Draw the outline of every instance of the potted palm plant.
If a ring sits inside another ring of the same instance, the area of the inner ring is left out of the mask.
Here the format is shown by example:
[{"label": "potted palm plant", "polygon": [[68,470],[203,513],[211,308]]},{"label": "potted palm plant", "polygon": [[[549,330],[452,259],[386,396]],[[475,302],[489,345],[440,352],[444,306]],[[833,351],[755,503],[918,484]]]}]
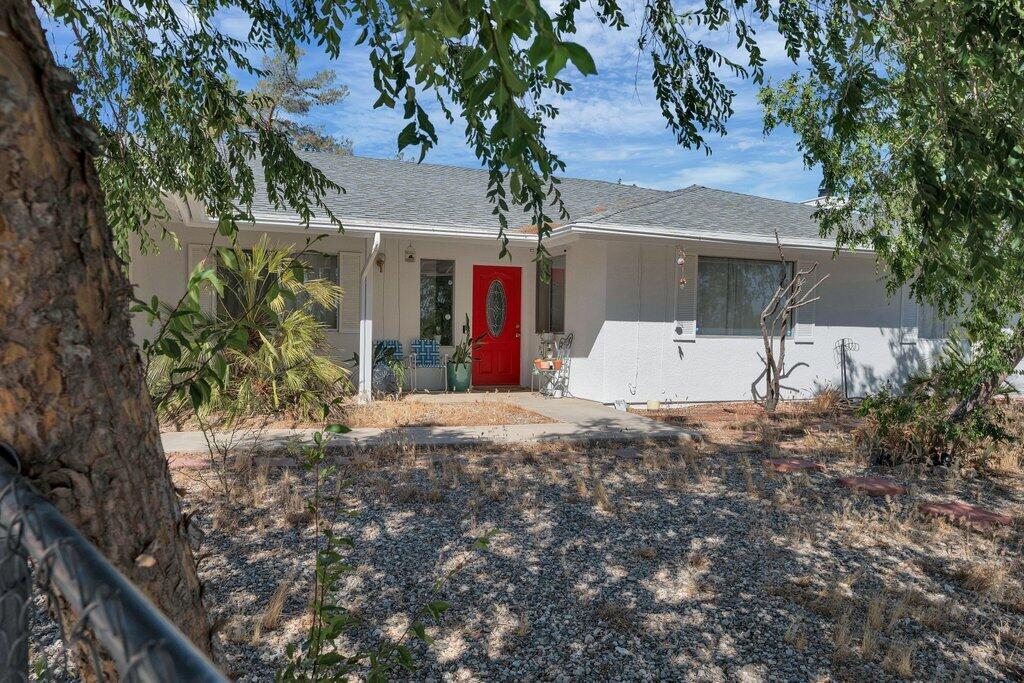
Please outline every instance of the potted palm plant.
[{"label": "potted palm plant", "polygon": [[484,333],[474,338],[471,334],[470,321],[467,313],[464,324],[462,328],[463,338],[454,348],[453,352],[448,361],[446,369],[449,390],[459,392],[463,392],[469,390],[471,379],[471,366],[473,355],[481,344]]}]

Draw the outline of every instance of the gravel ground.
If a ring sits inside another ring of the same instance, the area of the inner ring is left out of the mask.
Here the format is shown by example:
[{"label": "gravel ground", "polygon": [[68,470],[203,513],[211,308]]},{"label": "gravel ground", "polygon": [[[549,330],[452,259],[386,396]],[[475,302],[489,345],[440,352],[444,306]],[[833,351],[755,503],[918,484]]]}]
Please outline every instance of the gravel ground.
[{"label": "gravel ground", "polygon": [[[576,448],[559,444],[485,451],[416,451],[399,445],[338,473],[325,505],[335,533],[353,537],[356,546],[345,554],[355,568],[344,580],[336,601],[358,614],[365,625],[349,634],[344,646],[352,650],[401,636],[418,607],[438,597],[452,604],[439,623],[427,622],[434,644],[410,643],[418,669],[394,677],[428,681],[497,680],[737,680],[1022,680],[1024,676],[1024,526],[1021,522],[1024,484],[1020,471],[969,478],[950,473],[885,472],[910,488],[910,495],[887,501],[854,494],[835,485],[834,477],[865,471],[849,457],[848,421],[811,416],[800,425],[768,433],[756,423],[708,430],[709,440],[697,449],[650,445]],[[205,532],[200,573],[229,674],[243,681],[272,681],[287,644],[301,642],[309,625],[314,529],[304,503],[312,496],[311,476],[295,470],[249,469],[237,474],[235,501],[225,507],[200,472],[175,471],[187,507]],[[1016,518],[1013,526],[994,532],[976,531],[921,517],[918,502],[955,499],[991,506]],[[801,455],[826,465],[825,473],[774,474],[760,462],[764,455]],[[430,587],[439,576],[464,561],[466,565],[435,595]],[[497,529],[484,553],[470,551],[473,540]],[[279,618],[267,610],[276,591],[283,600]]]},{"label": "gravel ground", "polygon": [[[342,473],[352,484],[342,491],[333,529],[356,540],[349,559],[355,566],[337,600],[359,614],[368,626],[352,635],[351,646],[373,646],[382,631],[396,638],[416,608],[433,598],[429,585],[462,557],[478,535],[497,528],[489,551],[473,559],[439,594],[453,608],[428,629],[437,642],[413,645],[417,680],[880,680],[906,678],[926,680],[1019,679],[1024,673],[1024,588],[1021,584],[1021,479],[902,478],[912,494],[890,503],[850,493],[834,485],[833,477],[863,469],[819,445],[811,455],[828,466],[825,474],[778,475],[761,466],[761,452],[706,446],[698,453],[651,445],[574,450],[558,446],[488,453],[423,452]],[[271,680],[286,643],[302,640],[310,591],[312,530],[297,501],[310,496],[309,481],[294,474],[253,473],[245,477],[235,511],[218,513],[201,485],[191,480],[188,500],[209,532],[201,572],[215,618],[221,620],[228,667],[241,680]],[[1018,515],[1017,526],[994,533],[979,533],[920,517],[917,502],[958,497]],[[256,627],[279,584],[287,594],[280,623],[271,629]]]}]

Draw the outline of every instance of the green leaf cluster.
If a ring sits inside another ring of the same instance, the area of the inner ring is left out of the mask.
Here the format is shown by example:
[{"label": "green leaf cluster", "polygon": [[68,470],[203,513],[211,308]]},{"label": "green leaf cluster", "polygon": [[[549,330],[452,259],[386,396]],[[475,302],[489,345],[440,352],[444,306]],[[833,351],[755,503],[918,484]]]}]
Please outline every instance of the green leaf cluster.
[{"label": "green leaf cluster", "polygon": [[906,286],[915,299],[959,320],[978,365],[993,372],[983,382],[994,388],[1024,357],[1024,176],[1024,6],[1005,0],[888,3],[875,0],[826,4],[818,59],[811,61],[811,68],[761,92],[767,131],[784,124],[797,132],[806,163],[823,169],[823,193],[833,198],[819,209],[823,235],[835,236],[840,247],[870,246],[878,254],[881,275],[893,293]]},{"label": "green leaf cluster", "polygon": [[[190,277],[186,294],[175,308],[164,306],[156,299],[136,307],[162,326],[154,341],[144,343],[144,350],[150,359],[148,376],[159,414],[166,419],[181,420],[194,413],[204,420],[211,418],[227,425],[253,416],[285,413],[297,419],[316,419],[324,402],[339,401],[348,388],[346,371],[330,357],[324,329],[311,312],[314,306],[335,307],[343,295],[338,285],[320,279],[306,279],[302,253],[295,254],[292,247],[271,248],[265,235],[250,251],[239,248],[219,248],[206,260],[216,262],[215,267],[198,266]],[[202,300],[212,289],[220,302],[216,313],[203,309]]]}]

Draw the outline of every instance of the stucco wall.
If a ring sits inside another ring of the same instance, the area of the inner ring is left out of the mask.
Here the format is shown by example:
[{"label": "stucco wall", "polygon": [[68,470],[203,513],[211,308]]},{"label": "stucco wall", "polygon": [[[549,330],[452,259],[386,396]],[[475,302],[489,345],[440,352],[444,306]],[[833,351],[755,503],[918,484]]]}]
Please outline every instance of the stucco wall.
[{"label": "stucco wall", "polygon": [[[752,384],[762,372],[760,337],[699,337],[694,341],[677,341],[674,322],[678,272],[674,263],[677,245],[698,258],[702,255],[776,259],[774,247],[748,247],[691,242],[583,239],[551,251],[566,254],[566,330],[575,333],[568,387],[574,396],[610,403],[619,399],[638,404],[654,399],[664,402],[739,400],[751,398]],[[786,249],[787,259],[819,262],[819,272],[831,276],[820,289],[821,299],[815,309],[815,326],[812,343],[787,342],[788,387],[791,396],[809,396],[822,387],[841,383],[834,345],[843,337],[860,345],[849,357],[850,393],[858,396],[890,380],[898,382],[931,359],[941,342],[922,340],[913,344],[901,344],[900,297],[890,300],[876,274],[873,256],[842,254],[834,261],[830,252]],[[534,333],[535,271],[531,247],[512,247],[511,260],[498,258],[498,245],[490,240],[414,239],[385,238],[381,244],[385,259],[383,274],[375,266],[374,339],[399,338],[405,344],[419,336],[419,263],[422,258],[455,259],[454,335],[458,339],[464,317],[472,307],[472,269],[474,265],[514,265],[522,268],[522,307],[521,385],[529,386],[532,359],[537,355],[539,337]],[[187,244],[209,244],[213,230],[171,225],[183,248],[165,245],[159,254],[142,254],[135,248],[129,273],[138,297],[148,299],[154,294],[171,303],[182,295],[188,272]],[[368,238],[330,234],[314,247],[323,252],[366,252]],[[327,332],[334,357],[347,361],[358,348],[358,333]],[[420,370],[418,388],[443,388],[441,370]],[[307,232],[269,232],[275,243],[303,245]],[[151,337],[154,332],[140,315],[133,322],[137,338]],[[242,246],[251,246],[264,231],[244,228],[239,238]],[[405,250],[412,245],[416,261],[405,262]]]},{"label": "stucco wall", "polygon": [[[675,291],[678,275],[674,264],[677,246],[684,248],[689,256],[699,255],[772,259],[778,256],[773,247],[753,247],[683,242],[602,241],[585,239],[570,246],[569,253],[605,254],[605,315],[577,315],[572,318],[576,337],[590,340],[590,354],[583,357],[584,345],[579,345],[580,356],[573,359],[570,386],[573,395],[609,403],[619,399],[638,404],[652,399],[668,402],[738,400],[752,397],[752,385],[764,369],[758,354],[764,348],[760,337],[699,337],[694,341],[677,341],[674,332]],[[889,380],[899,381],[927,362],[941,344],[924,339],[914,344],[901,344],[900,299],[890,300],[875,272],[874,259],[868,255],[841,254],[836,261],[829,252],[786,249],[787,259],[819,261],[819,272],[830,276],[820,289],[821,300],[817,303],[812,343],[787,342],[787,366],[791,371],[786,383],[792,396],[810,396],[821,387],[840,384],[840,369],[836,360],[835,345],[840,338],[852,339],[860,348],[850,352],[848,368],[851,395],[859,395]],[[573,272],[573,256],[569,256],[569,282],[601,272],[601,268],[589,262],[586,275]],[[603,367],[602,382],[596,385],[588,370]],[[572,299],[566,304],[570,311],[591,304]],[[599,281],[590,286],[596,298]]]}]

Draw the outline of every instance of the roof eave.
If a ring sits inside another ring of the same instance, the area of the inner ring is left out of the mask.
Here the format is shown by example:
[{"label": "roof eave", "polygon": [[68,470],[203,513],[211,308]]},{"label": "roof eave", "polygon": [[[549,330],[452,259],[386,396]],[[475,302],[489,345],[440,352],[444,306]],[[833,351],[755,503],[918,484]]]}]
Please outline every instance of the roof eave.
[{"label": "roof eave", "polygon": [[[340,218],[345,234],[354,235],[372,234],[378,232],[387,235],[396,235],[406,237],[433,237],[460,238],[478,240],[497,240],[499,236],[496,229],[462,226],[450,226],[365,219],[350,219]],[[313,230],[329,232],[338,232],[338,225],[330,221],[314,220],[307,224],[299,219],[277,214],[254,214],[254,227],[263,228]],[[505,233],[510,242],[536,242],[536,235],[509,230]]]}]

